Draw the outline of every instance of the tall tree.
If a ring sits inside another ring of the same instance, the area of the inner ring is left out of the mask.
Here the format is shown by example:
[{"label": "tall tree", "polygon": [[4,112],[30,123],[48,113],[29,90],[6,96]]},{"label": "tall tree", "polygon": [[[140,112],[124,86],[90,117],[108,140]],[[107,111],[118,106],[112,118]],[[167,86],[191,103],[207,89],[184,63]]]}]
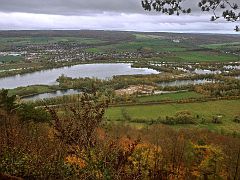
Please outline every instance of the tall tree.
[{"label": "tall tree", "polygon": [[9,112],[16,108],[16,96],[8,96],[8,90],[2,89],[4,90],[0,90],[0,109],[2,109],[8,112]]}]

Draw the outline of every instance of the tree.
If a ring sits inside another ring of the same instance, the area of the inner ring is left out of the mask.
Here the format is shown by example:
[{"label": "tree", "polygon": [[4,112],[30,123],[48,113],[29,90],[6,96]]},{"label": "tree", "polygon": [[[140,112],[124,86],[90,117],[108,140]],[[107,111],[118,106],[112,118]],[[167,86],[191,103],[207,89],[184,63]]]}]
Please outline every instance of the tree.
[{"label": "tree", "polygon": [[50,118],[50,114],[44,109],[40,108],[35,108],[33,105],[29,104],[24,104],[24,103],[20,105],[17,111],[19,117],[22,122],[31,122],[29,121],[38,122],[49,122]]},{"label": "tree", "polygon": [[[240,16],[239,5],[233,1],[236,1],[234,0],[199,0],[198,5],[198,6],[202,12],[212,12],[213,14],[210,20],[212,21],[216,21],[217,20],[221,17],[227,21],[234,22],[238,21],[240,20]],[[182,6],[183,0],[142,0],[142,6],[145,10],[149,11],[154,10],[154,11],[169,15],[174,15],[174,14],[179,16],[181,13],[185,14],[189,14],[192,12],[191,8],[185,8]],[[239,26],[236,26],[235,31],[239,32]],[[221,15],[219,14],[222,13]]]},{"label": "tree", "polygon": [[8,90],[2,89],[4,90],[0,90],[0,109],[2,109],[10,113],[13,110],[17,107],[16,102],[16,96],[8,96]]},{"label": "tree", "polygon": [[94,146],[96,139],[96,131],[102,124],[105,108],[109,105],[105,102],[99,101],[99,97],[96,95],[88,94],[84,93],[81,97],[79,102],[74,105],[65,107],[67,113],[64,115],[59,116],[59,115],[53,108],[47,107],[51,117],[52,121],[51,120],[55,133],[58,138],[69,146],[72,146],[78,150],[80,149],[85,151],[89,150]]}]

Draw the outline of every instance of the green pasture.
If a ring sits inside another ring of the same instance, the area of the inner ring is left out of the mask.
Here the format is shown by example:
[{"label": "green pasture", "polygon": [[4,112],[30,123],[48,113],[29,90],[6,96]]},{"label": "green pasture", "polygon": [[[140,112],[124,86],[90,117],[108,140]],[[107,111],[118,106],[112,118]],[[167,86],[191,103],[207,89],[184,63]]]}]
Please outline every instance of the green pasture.
[{"label": "green pasture", "polygon": [[240,50],[240,42],[233,42],[231,43],[227,43],[217,44],[213,44],[203,45],[201,46],[207,48],[212,49],[226,50],[230,49],[231,50]]},{"label": "green pasture", "polygon": [[[128,115],[129,118],[135,122],[139,120],[139,122],[151,122],[151,120],[155,120],[159,118],[159,117],[164,118],[167,116],[174,116],[177,112],[182,111],[188,110],[195,116],[199,115],[199,124],[195,125],[177,125],[182,127],[191,126],[195,126],[202,127],[215,130],[219,130],[221,129],[232,132],[235,131],[240,132],[240,125],[232,121],[236,115],[240,115],[240,100],[220,100],[218,101],[213,101],[197,103],[188,103],[180,104],[174,103],[170,104],[148,105],[135,105],[131,106],[111,107],[107,109],[105,117],[111,121],[125,121],[123,114],[123,112]],[[223,122],[220,124],[215,124],[211,123],[213,116],[222,116],[221,121]],[[200,121],[204,121],[204,123],[200,123]]]},{"label": "green pasture", "polygon": [[6,63],[13,62],[17,62],[23,60],[23,57],[21,56],[12,56],[9,55],[5,56],[0,56],[0,62]]},{"label": "green pasture", "polygon": [[57,85],[55,88],[55,86],[41,85],[34,85],[25,87],[20,87],[13,89],[9,90],[9,94],[10,96],[13,95],[25,96],[27,95],[38,94],[45,93],[57,90],[58,89]]},{"label": "green pasture", "polygon": [[0,38],[0,45],[11,45],[22,46],[30,44],[36,44],[34,45],[41,44],[49,44],[63,42],[73,42],[81,44],[96,44],[105,42],[100,40],[92,38],[86,38],[68,37],[13,37],[11,38]]},{"label": "green pasture", "polygon": [[100,52],[113,51],[120,52],[131,51],[135,52],[139,50],[151,52],[167,52],[184,51],[186,50],[186,46],[183,44],[179,44],[175,43],[170,40],[162,39],[152,39],[148,38],[150,39],[143,39],[130,42],[125,42],[117,44],[108,45],[104,46],[99,46],[95,48],[90,48],[86,50],[89,52]]},{"label": "green pasture", "polygon": [[183,52],[179,52],[174,55],[179,58],[179,61],[186,62],[209,62],[214,61],[218,62],[233,61],[237,61],[238,59],[238,57],[234,55],[222,53],[221,52],[207,51],[187,51]]}]

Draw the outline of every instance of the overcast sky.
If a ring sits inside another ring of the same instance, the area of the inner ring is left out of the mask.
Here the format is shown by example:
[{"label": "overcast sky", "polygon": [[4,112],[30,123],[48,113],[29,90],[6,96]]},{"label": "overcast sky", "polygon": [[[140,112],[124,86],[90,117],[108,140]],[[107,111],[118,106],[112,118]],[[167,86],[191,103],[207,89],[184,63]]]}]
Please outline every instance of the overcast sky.
[{"label": "overcast sky", "polygon": [[[161,15],[153,12],[149,13],[142,9],[140,0],[0,0],[0,30],[7,30],[30,29],[86,29],[117,30],[140,31],[158,31],[181,32],[201,32],[234,33],[233,28],[238,23],[228,23],[222,20],[215,22],[210,22],[209,20],[212,14],[203,14],[199,13],[199,9],[197,8],[198,0],[185,0],[183,5],[186,7],[191,7],[194,13],[190,15],[172,16]],[[231,0],[237,2],[240,0]]]}]

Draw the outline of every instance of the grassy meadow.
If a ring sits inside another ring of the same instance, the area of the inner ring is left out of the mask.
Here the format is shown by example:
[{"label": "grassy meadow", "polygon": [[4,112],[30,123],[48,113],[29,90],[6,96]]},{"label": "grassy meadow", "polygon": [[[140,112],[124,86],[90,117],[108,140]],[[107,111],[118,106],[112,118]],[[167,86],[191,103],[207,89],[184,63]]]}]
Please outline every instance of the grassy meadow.
[{"label": "grassy meadow", "polygon": [[[177,103],[153,105],[136,105],[130,106],[110,107],[106,112],[106,117],[111,120],[119,121],[124,120],[123,111],[128,114],[129,117],[133,120],[140,120],[149,121],[158,119],[159,117],[163,118],[167,116],[172,116],[178,112],[187,110],[195,116],[199,115],[199,123],[197,126],[212,129],[224,129],[228,131],[240,131],[240,124],[234,123],[233,120],[235,116],[240,114],[240,100],[221,100],[217,101],[213,101],[198,103],[193,103],[177,104]],[[217,125],[211,123],[213,116],[222,116],[222,123]],[[206,123],[200,123],[203,118]],[[183,128],[189,125],[182,125]]]},{"label": "grassy meadow", "polygon": [[[222,47],[228,46],[228,44],[215,44],[199,45],[193,44],[188,41],[175,42],[171,39],[167,39],[161,36],[153,35],[149,35],[135,34],[136,38],[135,41],[123,42],[115,44],[100,46],[92,47],[86,49],[86,52],[98,53],[115,52],[133,52],[142,51],[160,53],[168,53],[167,56],[163,54],[157,58],[161,61],[189,62],[221,62],[236,61],[239,59],[237,55],[227,54],[224,52],[220,51]],[[240,43],[230,43],[231,46],[238,47]]]}]

